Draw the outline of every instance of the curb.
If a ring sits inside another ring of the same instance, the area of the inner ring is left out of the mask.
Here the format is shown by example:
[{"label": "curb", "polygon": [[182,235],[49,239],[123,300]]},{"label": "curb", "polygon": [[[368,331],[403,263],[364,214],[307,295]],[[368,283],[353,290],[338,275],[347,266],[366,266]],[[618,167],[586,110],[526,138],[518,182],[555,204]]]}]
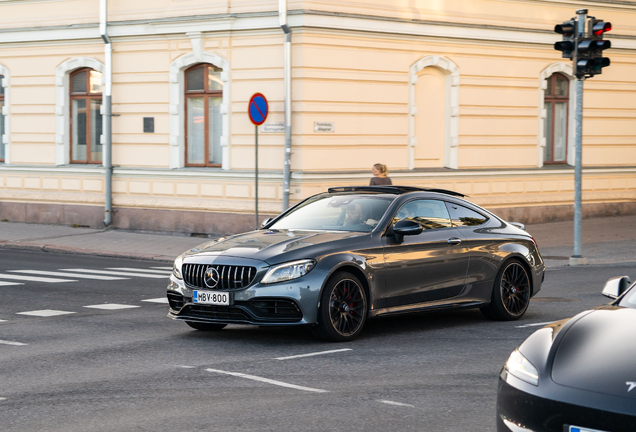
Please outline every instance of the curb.
[{"label": "curb", "polygon": [[121,258],[147,260],[161,262],[172,263],[176,257],[172,257],[163,255],[158,255],[135,253],[107,252],[94,250],[59,246],[43,244],[28,244],[17,242],[0,242],[0,248],[23,250],[38,251],[58,253],[75,254],[98,256],[114,258]]}]

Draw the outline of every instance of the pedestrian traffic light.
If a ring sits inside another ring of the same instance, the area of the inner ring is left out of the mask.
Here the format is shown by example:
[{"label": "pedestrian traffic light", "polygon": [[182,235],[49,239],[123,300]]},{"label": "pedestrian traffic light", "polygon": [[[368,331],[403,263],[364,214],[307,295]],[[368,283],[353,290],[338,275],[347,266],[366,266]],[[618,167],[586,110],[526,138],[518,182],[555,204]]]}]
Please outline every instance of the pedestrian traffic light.
[{"label": "pedestrian traffic light", "polygon": [[572,59],[575,46],[574,43],[574,35],[576,27],[576,22],[573,18],[572,20],[566,21],[559,25],[556,25],[554,30],[555,32],[563,35],[563,40],[554,44],[554,48],[557,50],[562,51],[562,58],[567,58]]}]

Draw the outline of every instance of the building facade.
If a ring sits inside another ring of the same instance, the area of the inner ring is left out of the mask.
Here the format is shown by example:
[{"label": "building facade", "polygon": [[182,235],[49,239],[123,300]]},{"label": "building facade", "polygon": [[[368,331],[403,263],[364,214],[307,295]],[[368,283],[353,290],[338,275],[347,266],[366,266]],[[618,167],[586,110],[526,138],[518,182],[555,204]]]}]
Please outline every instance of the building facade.
[{"label": "building facade", "polygon": [[[469,195],[471,200],[511,220],[534,222],[571,218],[574,195],[574,142],[575,82],[571,63],[552,47],[560,38],[553,26],[574,16],[577,8],[588,7],[589,13],[612,23],[611,49],[605,52],[613,64],[585,83],[583,141],[583,215],[636,213],[636,4],[632,1],[509,0],[387,1],[288,1],[287,5],[291,40],[291,204],[333,186],[368,184],[373,163],[386,163],[394,184],[452,189]],[[279,3],[271,0],[174,0],[122,2],[108,2],[108,30],[112,43],[112,178],[113,226],[122,228],[207,233],[227,233],[250,229],[254,224],[254,127],[246,114],[250,95],[260,91],[269,99],[270,117],[259,129],[259,213],[265,217],[282,211],[285,131],[284,35],[279,24]],[[105,73],[105,47],[99,32],[100,0],[0,0],[0,220],[100,226],[103,220],[106,184],[103,162],[102,110]]]}]

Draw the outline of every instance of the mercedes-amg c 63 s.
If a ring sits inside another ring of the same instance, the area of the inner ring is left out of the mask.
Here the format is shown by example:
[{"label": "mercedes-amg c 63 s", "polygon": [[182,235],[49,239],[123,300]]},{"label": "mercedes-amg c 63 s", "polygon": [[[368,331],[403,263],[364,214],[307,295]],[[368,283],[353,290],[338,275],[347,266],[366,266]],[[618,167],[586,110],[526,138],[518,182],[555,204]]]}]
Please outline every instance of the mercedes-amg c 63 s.
[{"label": "mercedes-amg c 63 s", "polygon": [[264,221],[261,229],[208,242],[186,252],[176,258],[167,294],[170,306],[169,317],[183,321],[198,330],[220,330],[228,324],[252,324],[262,326],[306,325],[320,338],[335,341],[348,341],[358,336],[368,318],[446,308],[480,308],[487,317],[498,320],[515,320],[523,316],[533,295],[540,291],[545,268],[536,243],[520,224],[510,224],[484,209],[463,199],[461,194],[444,190],[394,186],[360,187],[337,187],[304,200],[273,219]]},{"label": "mercedes-amg c 63 s", "polygon": [[629,278],[624,276],[610,279],[602,293],[614,299],[610,304],[582,312],[574,317],[553,323],[533,333],[510,356],[500,375],[497,403],[497,432],[636,432],[636,283],[630,286]]}]

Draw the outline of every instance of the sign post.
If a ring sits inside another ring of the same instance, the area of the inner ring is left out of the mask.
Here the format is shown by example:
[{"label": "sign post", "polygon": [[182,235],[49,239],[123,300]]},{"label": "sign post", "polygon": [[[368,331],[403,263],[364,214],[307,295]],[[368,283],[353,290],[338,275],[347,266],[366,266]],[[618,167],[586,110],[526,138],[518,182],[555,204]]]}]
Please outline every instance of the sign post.
[{"label": "sign post", "polygon": [[255,230],[259,228],[258,218],[259,220],[258,211],[258,126],[262,124],[266,121],[269,109],[267,100],[263,94],[259,93],[255,93],[250,99],[248,106],[248,115],[250,120],[255,126],[255,226]]}]

